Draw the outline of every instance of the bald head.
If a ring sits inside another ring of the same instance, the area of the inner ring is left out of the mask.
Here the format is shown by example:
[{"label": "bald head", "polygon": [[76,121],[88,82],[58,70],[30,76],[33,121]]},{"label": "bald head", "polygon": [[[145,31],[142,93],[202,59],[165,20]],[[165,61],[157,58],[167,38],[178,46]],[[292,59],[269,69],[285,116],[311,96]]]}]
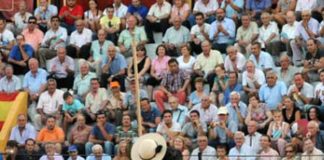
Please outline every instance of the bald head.
[{"label": "bald head", "polygon": [[288,24],[293,25],[294,22],[296,21],[295,12],[291,11],[288,11],[286,14],[286,19]]}]

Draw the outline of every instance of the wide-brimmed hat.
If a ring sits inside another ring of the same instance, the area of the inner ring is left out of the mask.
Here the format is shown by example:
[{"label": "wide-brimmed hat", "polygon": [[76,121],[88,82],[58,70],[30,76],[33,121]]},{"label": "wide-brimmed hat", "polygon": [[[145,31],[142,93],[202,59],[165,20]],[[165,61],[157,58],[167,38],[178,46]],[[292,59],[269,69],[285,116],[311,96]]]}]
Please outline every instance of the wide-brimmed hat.
[{"label": "wide-brimmed hat", "polygon": [[164,137],[159,134],[155,133],[148,133],[150,134],[146,134],[138,138],[135,143],[132,147],[131,152],[131,158],[134,160],[162,160],[167,150],[167,145],[165,140]]}]

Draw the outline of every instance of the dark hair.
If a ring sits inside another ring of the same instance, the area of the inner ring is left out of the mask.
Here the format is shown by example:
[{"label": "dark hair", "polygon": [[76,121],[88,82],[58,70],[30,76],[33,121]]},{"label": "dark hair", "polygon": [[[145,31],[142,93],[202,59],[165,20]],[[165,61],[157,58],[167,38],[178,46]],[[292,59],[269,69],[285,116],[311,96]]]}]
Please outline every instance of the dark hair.
[{"label": "dark hair", "polygon": [[190,111],[190,114],[189,115],[193,113],[195,113],[199,116],[197,117],[200,117],[200,115],[199,111],[195,110]]},{"label": "dark hair", "polygon": [[140,102],[145,101],[147,101],[149,104],[150,100],[149,99],[145,97],[146,98],[142,98],[140,101]]},{"label": "dark hair", "polygon": [[314,38],[310,38],[306,41],[314,41],[312,42],[316,45],[320,44],[318,40]]},{"label": "dark hair", "polygon": [[25,145],[29,142],[27,141],[32,141],[35,145],[36,141],[34,139],[30,138],[29,138],[25,140]]},{"label": "dark hair", "polygon": [[315,109],[316,113],[316,116],[318,120],[321,120],[320,113],[320,109],[316,106],[311,106],[307,111],[307,120],[310,121],[311,121],[310,116],[309,115],[311,110],[314,109]]},{"label": "dark hair", "polygon": [[107,9],[110,8],[114,9],[113,5],[109,5],[106,7]]},{"label": "dark hair", "polygon": [[158,51],[160,47],[164,48],[165,52],[165,55],[167,55],[167,49],[165,45],[163,44],[161,44],[157,46],[156,51],[156,55],[158,55]]},{"label": "dark hair", "polygon": [[51,115],[49,115],[46,117],[46,121],[50,119],[52,119],[56,120],[55,116]]},{"label": "dark hair", "polygon": [[180,150],[178,150],[172,147],[167,147],[166,153],[165,154],[162,160],[182,160],[182,152],[181,154]]},{"label": "dark hair", "polygon": [[98,4],[97,0],[89,0],[88,2],[92,1],[96,3],[97,4]]},{"label": "dark hair", "polygon": [[234,71],[230,71],[229,73],[228,71],[228,75],[233,74],[235,74],[236,79],[238,79],[238,73]]},{"label": "dark hair", "polygon": [[259,96],[257,93],[249,93],[248,95],[249,99],[253,97],[254,97],[259,101],[260,101]]},{"label": "dark hair", "polygon": [[266,137],[267,138],[270,143],[271,141],[271,137],[269,135],[263,134],[262,137]]},{"label": "dark hair", "polygon": [[139,44],[136,46],[136,50],[139,50],[144,51],[144,55],[146,56],[147,54],[146,50],[145,45],[141,44]]},{"label": "dark hair", "polygon": [[33,20],[37,21],[36,17],[34,16],[32,16],[28,18],[28,21]]},{"label": "dark hair", "polygon": [[194,84],[195,83],[204,83],[204,79],[202,77],[199,77],[195,78]]},{"label": "dark hair", "polygon": [[256,41],[254,42],[252,42],[251,46],[256,45],[260,48],[261,48],[261,43]]},{"label": "dark hair", "polygon": [[99,84],[99,78],[95,77],[96,78],[91,78],[90,82],[93,81],[97,81]]},{"label": "dark hair", "polygon": [[172,117],[173,114],[171,110],[164,110],[161,116],[161,119],[163,119],[164,115],[168,113],[171,114]]},{"label": "dark hair", "polygon": [[201,12],[197,12],[195,15],[195,17],[200,16],[202,16],[204,19],[204,14]]},{"label": "dark hair", "polygon": [[69,97],[73,97],[73,95],[68,91],[64,93],[63,96],[64,101],[65,100]]},{"label": "dark hair", "polygon": [[6,23],[6,19],[4,17],[0,16],[0,21],[1,21],[5,23]]},{"label": "dark hair", "polygon": [[96,112],[95,117],[96,115],[96,119],[97,119],[99,115],[104,115],[106,118],[106,116],[105,112],[101,111],[97,111],[99,112]]},{"label": "dark hair", "polygon": [[218,145],[217,145],[216,149],[218,150],[219,149],[225,149],[223,150],[227,151],[227,146],[222,144]]},{"label": "dark hair", "polygon": [[18,148],[18,142],[15,140],[10,140],[8,141],[6,146],[12,148]]},{"label": "dark hair", "polygon": [[168,66],[169,65],[173,63],[179,64],[177,60],[175,58],[171,58],[168,62]]},{"label": "dark hair", "polygon": [[248,13],[244,12],[241,14],[241,17],[246,16],[250,19],[251,19],[250,15]]},{"label": "dark hair", "polygon": [[180,45],[180,52],[181,50],[181,49],[186,48],[187,48],[187,49],[191,55],[191,48],[190,44],[186,43],[184,43]]},{"label": "dark hair", "polygon": [[294,74],[294,78],[299,75],[304,79],[303,74],[300,72],[298,72]]},{"label": "dark hair", "polygon": [[60,22],[60,20],[59,16],[52,16],[50,20],[51,21],[55,20],[53,19],[58,19]]}]

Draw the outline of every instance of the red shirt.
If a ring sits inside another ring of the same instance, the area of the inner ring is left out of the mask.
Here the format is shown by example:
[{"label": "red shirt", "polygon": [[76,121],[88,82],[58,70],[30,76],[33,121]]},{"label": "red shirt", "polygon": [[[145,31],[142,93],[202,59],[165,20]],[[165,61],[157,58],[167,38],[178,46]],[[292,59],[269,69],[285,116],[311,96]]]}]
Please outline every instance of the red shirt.
[{"label": "red shirt", "polygon": [[[84,13],[82,6],[78,5],[76,5],[71,11],[68,6],[64,6],[60,9],[59,16],[63,15],[66,11],[70,13],[70,15],[77,16],[81,16],[82,18],[83,14],[83,11]],[[69,25],[73,25],[75,20],[69,16],[65,16],[64,18],[64,22],[68,24]]]}]

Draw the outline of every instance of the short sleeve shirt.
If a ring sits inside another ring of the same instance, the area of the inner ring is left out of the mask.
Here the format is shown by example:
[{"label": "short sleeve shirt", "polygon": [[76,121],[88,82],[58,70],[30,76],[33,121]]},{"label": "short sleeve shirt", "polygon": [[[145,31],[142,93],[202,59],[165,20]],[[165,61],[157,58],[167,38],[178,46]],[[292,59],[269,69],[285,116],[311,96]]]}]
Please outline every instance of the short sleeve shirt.
[{"label": "short sleeve shirt", "polygon": [[72,104],[67,104],[66,101],[63,105],[63,106],[62,110],[66,112],[72,113],[72,115],[74,115],[79,111],[84,108],[84,106],[78,99],[74,99]]},{"label": "short sleeve shirt", "polygon": [[151,110],[148,112],[143,112],[142,110],[141,114],[143,118],[143,120],[144,122],[148,122],[155,123],[155,120],[156,118],[161,116],[161,114],[159,110],[155,107],[151,106]]},{"label": "short sleeve shirt", "polygon": [[[97,125],[92,129],[91,134],[92,135],[97,139],[101,140],[105,140],[105,139],[102,133]],[[104,126],[106,132],[109,134],[114,136],[116,131],[116,129],[114,125],[110,123],[106,123]]]},{"label": "short sleeve shirt", "polygon": [[[82,7],[81,5],[78,5],[74,6],[72,10],[68,9],[70,8],[66,6],[63,6],[60,10],[59,14],[60,16],[64,14],[65,12],[69,12],[69,15],[77,16],[81,16],[82,17],[84,12]],[[73,25],[75,21],[74,19],[68,16],[66,16],[65,15],[64,20],[68,25]]]}]

